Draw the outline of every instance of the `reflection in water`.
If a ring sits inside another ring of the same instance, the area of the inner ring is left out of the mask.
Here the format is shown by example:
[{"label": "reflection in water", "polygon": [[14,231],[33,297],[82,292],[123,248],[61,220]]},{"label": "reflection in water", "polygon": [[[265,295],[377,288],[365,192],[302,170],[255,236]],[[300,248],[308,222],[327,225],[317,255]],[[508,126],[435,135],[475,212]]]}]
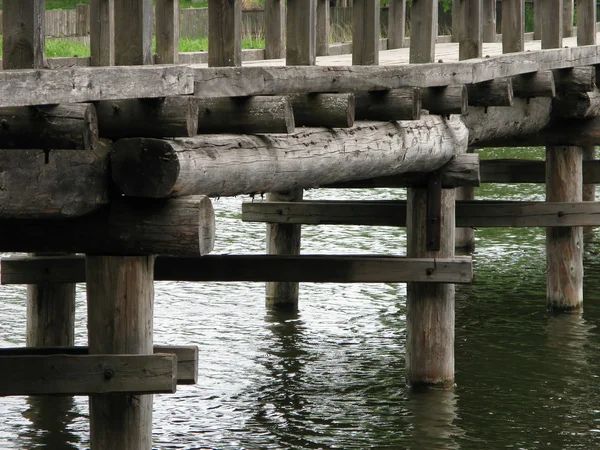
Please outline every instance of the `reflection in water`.
[{"label": "reflection in water", "polygon": [[70,426],[74,419],[79,415],[74,408],[74,400],[72,396],[31,396],[26,399],[28,407],[23,413],[24,417],[31,421],[31,427],[26,431],[22,437],[30,440],[31,445],[27,448],[45,448],[55,450],[71,450],[79,448],[77,445],[80,441],[79,437],[71,430]]}]

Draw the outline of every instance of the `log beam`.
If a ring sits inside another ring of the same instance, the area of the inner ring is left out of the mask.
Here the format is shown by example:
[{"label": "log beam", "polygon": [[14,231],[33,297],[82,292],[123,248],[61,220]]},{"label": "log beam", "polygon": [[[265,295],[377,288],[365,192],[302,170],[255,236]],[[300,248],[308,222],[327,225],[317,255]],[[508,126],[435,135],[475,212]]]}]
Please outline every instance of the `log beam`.
[{"label": "log beam", "polygon": [[468,102],[470,106],[478,106],[482,107],[497,106],[512,106],[514,97],[513,92],[512,82],[510,78],[505,78],[476,84],[467,85],[468,93]]},{"label": "log beam", "polygon": [[[457,116],[447,120],[437,116],[426,116],[420,120],[393,123],[363,122],[350,129],[338,129],[332,130],[307,128],[290,135],[249,136],[221,135],[216,136],[204,135],[193,138],[170,140],[140,139],[123,139],[114,144],[112,158],[113,179],[125,195],[152,197],[156,198],[196,194],[202,192],[210,196],[228,196],[246,193],[283,192],[298,188],[306,188],[348,180],[390,175],[412,171],[432,171],[440,168],[456,154],[466,151],[466,130]],[[371,150],[375,144],[378,149],[376,153]]]},{"label": "log beam", "polygon": [[294,122],[296,126],[304,127],[348,128],[354,126],[356,103],[354,94],[349,93],[339,94],[300,94],[288,96],[292,106]]},{"label": "log beam", "polygon": [[596,90],[591,92],[557,96],[553,101],[552,112],[552,116],[554,120],[567,119],[587,120],[596,117],[600,115],[600,91]]},{"label": "log beam", "polygon": [[365,93],[359,93],[355,94],[356,100],[356,120],[362,120],[391,121],[406,120],[418,120],[421,115],[421,97],[419,88],[404,88],[385,91],[377,91]]},{"label": "log beam", "polygon": [[541,71],[528,74],[519,75],[512,78],[513,92],[515,97],[522,98],[549,97],[553,98],[556,94],[554,75],[553,71]]},{"label": "log beam", "polygon": [[553,71],[557,93],[567,94],[570,93],[581,93],[593,91],[595,87],[595,80],[596,78],[595,67],[578,67],[570,69],[557,70]]},{"label": "log beam", "polygon": [[462,85],[453,85],[449,86],[437,87],[421,89],[421,100],[422,108],[426,110],[431,114],[447,115],[452,114],[466,114],[468,106],[468,91],[466,86]]}]

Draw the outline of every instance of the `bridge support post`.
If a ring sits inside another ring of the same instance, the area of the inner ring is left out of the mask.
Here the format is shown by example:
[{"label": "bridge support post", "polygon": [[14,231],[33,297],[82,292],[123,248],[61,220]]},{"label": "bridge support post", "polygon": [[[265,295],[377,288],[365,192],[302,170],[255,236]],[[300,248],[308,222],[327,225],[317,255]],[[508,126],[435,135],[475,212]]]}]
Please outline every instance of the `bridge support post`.
[{"label": "bridge support post", "polygon": [[[406,361],[407,383],[414,388],[427,387],[451,388],[454,384],[454,356],[455,288],[453,284],[417,283],[407,283],[407,328]],[[439,251],[428,251],[426,235],[427,219],[426,215],[428,194],[427,189],[410,188],[408,192],[407,211],[407,257],[432,257],[437,258],[454,256],[455,240],[455,189],[443,189],[441,204],[441,247]]]}]

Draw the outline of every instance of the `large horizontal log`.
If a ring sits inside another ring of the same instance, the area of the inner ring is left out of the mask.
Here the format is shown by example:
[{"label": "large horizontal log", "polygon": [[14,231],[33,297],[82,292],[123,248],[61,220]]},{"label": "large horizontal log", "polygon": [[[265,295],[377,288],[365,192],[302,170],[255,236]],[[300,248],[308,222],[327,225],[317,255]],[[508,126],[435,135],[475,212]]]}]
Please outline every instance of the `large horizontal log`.
[{"label": "large horizontal log", "polygon": [[296,126],[336,128],[347,128],[353,126],[355,118],[355,95],[350,93],[338,94],[322,93],[324,94],[299,94],[289,96],[293,111],[295,124]]},{"label": "large horizontal log", "polygon": [[119,393],[141,394],[160,393],[176,393],[177,364],[175,354],[157,354],[155,355],[56,355],[0,356],[0,396],[17,395],[47,395],[51,394],[72,395],[81,395]]},{"label": "large horizontal log", "polygon": [[33,107],[10,107],[0,108],[0,148],[5,149],[91,149],[95,148],[98,138],[98,125],[95,106],[91,104],[80,103]]},{"label": "large horizontal log", "polygon": [[514,96],[511,78],[503,78],[474,84],[467,85],[468,95],[468,102],[469,106],[479,106],[483,107],[496,106],[512,106]]},{"label": "large horizontal log", "polygon": [[184,66],[147,66],[72,67],[68,69],[44,70],[35,69],[0,71],[0,107],[41,105],[135,98],[151,98],[181,95],[194,93],[193,72],[191,68]]},{"label": "large horizontal log", "polygon": [[[480,174],[482,183],[546,183],[545,171],[546,165],[545,161],[535,160],[509,159],[493,159],[480,161]],[[600,184],[600,160],[583,160],[583,184]]]},{"label": "large horizontal log", "polygon": [[0,218],[65,218],[82,216],[96,211],[109,203],[110,176],[109,171],[109,146],[102,141],[95,150],[85,151],[61,150],[0,150]]},{"label": "large horizontal log", "polygon": [[550,69],[545,71],[535,72],[534,73],[519,75],[512,78],[513,92],[515,97],[522,98],[548,97],[553,98],[556,93],[554,78],[554,74]]},{"label": "large horizontal log", "polygon": [[421,112],[421,97],[419,88],[403,88],[384,91],[380,91],[361,93],[356,93],[356,120],[375,120],[380,121],[403,120],[416,120],[420,118]]},{"label": "large horizontal log", "polygon": [[553,71],[555,80],[556,92],[563,94],[589,92],[595,88],[595,80],[596,76],[594,67],[575,67],[572,68]]},{"label": "large horizontal log", "polygon": [[[244,203],[242,220],[253,222],[299,224],[327,224],[350,225],[391,226],[401,227],[406,226],[406,201],[400,201],[348,202],[327,201],[313,202],[278,202]],[[543,227],[596,226],[600,225],[600,202],[558,203],[536,202],[482,201],[456,201],[456,227]]]},{"label": "large horizontal log", "polygon": [[238,133],[292,133],[295,127],[294,116],[291,104],[287,97],[279,96],[255,96],[257,97],[196,99],[199,107],[198,133]]},{"label": "large horizontal log", "polygon": [[[197,383],[198,363],[198,346],[169,346],[153,345],[153,354],[172,354],[176,355],[177,368],[176,381],[177,385],[191,385]],[[5,259],[0,262],[2,266],[2,278],[5,284],[37,284],[54,281],[44,276],[39,270],[41,264],[30,264],[36,258],[22,257]],[[75,347],[9,347],[0,349],[0,359],[5,356],[37,356],[60,355],[89,355],[89,348],[84,346]],[[79,265],[80,278],[69,282],[85,282],[85,257],[72,255],[63,258],[71,259]],[[45,261],[44,267],[57,274],[56,265],[60,265],[60,257]],[[13,283],[9,280],[16,280],[15,276],[27,278],[26,282]],[[26,273],[29,268],[34,268],[34,272]],[[18,269],[18,274],[13,271]],[[71,278],[75,275],[71,272]],[[9,274],[5,273],[8,268]]]},{"label": "large horizontal log", "polygon": [[[475,153],[465,153],[463,154],[455,155],[448,163],[439,170],[441,177],[442,187],[447,188],[451,188],[467,186],[479,186],[480,182],[479,155]],[[390,188],[407,187],[427,187],[430,175],[422,173],[407,173],[399,175],[336,183],[335,184],[322,186],[324,188],[375,188],[386,187]]]},{"label": "large horizontal log", "polygon": [[100,136],[112,139],[130,137],[187,137],[196,135],[198,126],[198,107],[196,98],[181,96],[175,97],[102,101],[96,103]]},{"label": "large horizontal log", "polygon": [[560,95],[553,100],[552,115],[553,119],[573,119],[584,120],[596,117],[600,114],[600,92],[597,90],[591,92]]},{"label": "large horizontal log", "polygon": [[[472,278],[471,258],[439,259],[409,259],[402,257],[359,255],[334,256],[326,255],[303,255],[299,256],[279,255],[209,255],[197,258],[157,257],[155,264],[155,280],[192,281],[252,281],[256,282],[271,281],[358,283],[393,282],[433,282],[470,283]],[[85,282],[85,261],[79,255],[65,257],[41,257],[34,261],[30,258],[2,258],[2,282],[6,284],[17,281],[47,280],[53,282],[68,279],[72,282]],[[67,275],[60,275],[60,270],[67,271]],[[45,278],[44,271],[51,275]]]},{"label": "large horizontal log", "polygon": [[515,99],[512,107],[469,108],[468,112],[463,116],[463,120],[469,131],[469,145],[477,147],[494,147],[489,143],[508,137],[523,136],[543,130],[550,122],[552,106],[552,98],[534,98],[528,101],[524,99]]},{"label": "large horizontal log", "polygon": [[112,163],[113,179],[125,195],[156,198],[199,194],[213,196],[227,196],[268,192],[283,192],[299,188],[309,188],[337,182],[391,175],[407,172],[429,172],[439,169],[455,155],[466,151],[467,130],[457,116],[447,120],[437,116],[426,116],[420,120],[388,123],[376,122],[362,122],[349,129],[306,128],[289,135],[238,136],[234,135],[204,135],[193,138],[172,140],[128,139],[117,141],[113,147]]},{"label": "large horizontal log", "polygon": [[329,66],[265,67],[204,68],[195,69],[195,95],[201,97],[268,95],[298,93],[375,91],[406,87],[426,87],[476,83],[500,78],[545,70],[600,64],[600,56],[595,46],[588,46],[515,53],[489,58],[475,59],[453,63],[386,66]]},{"label": "large horizontal log", "polygon": [[113,200],[105,209],[84,217],[64,220],[42,220],[16,219],[0,221],[0,252],[60,252],[108,255],[143,255],[162,254],[195,256],[209,253],[213,249],[215,229],[214,213],[210,199],[206,197],[189,197],[166,201],[151,201],[140,199],[123,199]]}]

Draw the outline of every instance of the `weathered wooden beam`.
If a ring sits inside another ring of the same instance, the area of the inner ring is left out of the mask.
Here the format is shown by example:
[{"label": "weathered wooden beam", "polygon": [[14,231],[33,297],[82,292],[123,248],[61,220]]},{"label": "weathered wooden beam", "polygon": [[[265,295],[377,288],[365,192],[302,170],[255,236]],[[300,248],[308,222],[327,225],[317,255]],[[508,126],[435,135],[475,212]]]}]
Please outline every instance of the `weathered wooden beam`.
[{"label": "weathered wooden beam", "polygon": [[545,128],[550,122],[551,116],[552,102],[550,98],[534,98],[528,101],[524,99],[515,99],[512,107],[469,108],[468,112],[463,116],[463,120],[469,131],[469,145],[481,148],[499,146],[494,144],[507,140],[517,141],[525,136],[534,135]]},{"label": "weathered wooden beam", "polygon": [[446,120],[438,116],[425,116],[422,120],[390,123],[376,122],[362,122],[349,129],[306,128],[289,135],[250,136],[222,135],[204,135],[193,138],[169,140],[145,139],[129,139],[117,141],[113,146],[112,163],[113,179],[126,195],[152,197],[156,198],[185,195],[202,192],[211,196],[227,196],[245,193],[284,192],[299,188],[308,188],[341,181],[390,175],[411,171],[431,171],[443,167],[454,154],[466,151],[466,129],[457,117]]},{"label": "weathered wooden beam", "polygon": [[129,67],[80,67],[57,70],[38,70],[0,71],[0,107],[56,104],[132,98],[153,98],[189,94],[193,93],[193,70],[185,66],[131,66]]},{"label": "weathered wooden beam", "polygon": [[265,59],[276,59],[285,58],[285,31],[286,15],[285,0],[265,0]]},{"label": "weathered wooden beam", "polygon": [[241,66],[242,60],[242,0],[209,0],[208,7],[209,20],[208,45],[208,63],[209,67],[214,67]]},{"label": "weathered wooden beam", "polygon": [[286,34],[286,66],[293,66],[314,65],[316,62],[316,13],[317,9],[316,0],[287,0],[287,7]]},{"label": "weathered wooden beam", "polygon": [[[243,221],[276,223],[387,226],[404,227],[407,219],[406,201],[324,201],[243,203]],[[555,227],[596,226],[600,225],[600,202],[528,202],[473,200],[456,202],[456,226],[481,228],[488,227]]]},{"label": "weathered wooden beam", "polygon": [[503,0],[502,3],[502,48],[504,53],[524,52],[524,35],[525,13],[525,2],[522,0]]},{"label": "weathered wooden beam", "polygon": [[292,133],[295,127],[294,116],[291,103],[286,97],[280,96],[254,96],[256,97],[196,99],[199,112],[197,132],[201,134],[228,133]]},{"label": "weathered wooden beam", "polygon": [[[452,188],[466,186],[480,186],[479,169],[479,155],[475,153],[465,153],[456,155],[444,166],[439,170],[443,188]],[[429,174],[419,173],[412,172],[394,176],[382,177],[338,183],[322,186],[324,188],[368,188],[391,187],[423,187],[427,186],[428,178]]]},{"label": "weathered wooden beam", "polygon": [[[362,255],[332,256],[328,255],[209,255],[199,258],[189,258],[157,257],[155,263],[155,280],[205,281],[272,281],[361,283],[414,281],[419,282],[435,282],[470,283],[472,278],[471,258],[432,259],[428,258],[415,260],[400,257]],[[15,257],[1,259],[2,284],[15,284],[34,279],[65,279],[65,275],[59,271],[66,270],[70,279],[76,282],[85,281],[85,262],[82,257],[71,256],[59,258],[44,258],[37,261],[32,259]],[[172,353],[171,347],[155,347],[155,352]],[[0,350],[0,357],[5,354],[5,350]]]},{"label": "weathered wooden beam", "polygon": [[597,117],[600,113],[600,92],[597,90],[591,92],[562,95],[557,96],[553,101],[552,112],[553,119],[574,119],[585,120]]},{"label": "weathered wooden beam", "polygon": [[329,0],[317,0],[316,23],[317,28],[316,33],[316,56],[327,56],[329,53],[330,25],[330,4]]},{"label": "weathered wooden beam", "polygon": [[373,91],[407,87],[427,87],[477,83],[495,79],[546,70],[567,68],[600,64],[600,55],[594,46],[542,50],[537,52],[521,52],[495,57],[440,64],[436,63],[416,65],[376,66],[341,66],[283,67],[195,68],[195,95],[202,97],[268,95],[298,93]]},{"label": "weathered wooden beam", "polygon": [[114,5],[115,35],[115,64],[119,66],[136,65],[147,65],[153,63],[152,41],[153,33],[153,19],[154,17],[152,0],[117,0]]},{"label": "weathered wooden beam", "polygon": [[117,355],[103,354],[101,355],[46,355],[0,356],[0,395],[47,395],[52,394],[75,395],[83,395],[117,393],[140,394],[157,393],[176,393],[177,364],[175,355],[164,354],[150,355]]},{"label": "weathered wooden beam", "polygon": [[406,0],[392,0],[389,2],[388,23],[388,49],[402,48],[404,45],[406,29]]},{"label": "weathered wooden beam", "polygon": [[[545,176],[546,166],[545,161],[514,159],[492,159],[492,160],[480,160],[480,174],[482,183],[545,183],[546,179]],[[592,160],[584,160],[583,165],[583,184],[593,184],[600,183],[600,161]]]},{"label": "weathered wooden beam", "polygon": [[550,97],[553,98],[556,94],[554,75],[552,71],[548,70],[527,74],[519,75],[512,78],[513,92],[514,96],[520,98]]},{"label": "weathered wooden beam", "polygon": [[577,10],[578,14],[577,21],[577,46],[592,45],[596,45],[596,23],[597,19],[596,0],[577,0]]},{"label": "weathered wooden beam", "polygon": [[563,33],[563,21],[564,15],[563,4],[563,0],[544,0],[542,7],[540,2],[542,16],[541,35],[541,41],[542,49],[558,48],[562,47]]},{"label": "weathered wooden beam", "polygon": [[589,92],[595,89],[595,77],[596,79],[595,67],[577,67],[572,69],[555,70],[554,73],[555,84],[557,93],[570,93]]},{"label": "weathered wooden beam", "polygon": [[90,48],[91,54],[90,61],[90,65],[95,66],[113,66],[115,61],[114,56],[115,17],[114,10],[115,0],[90,0]]},{"label": "weathered wooden beam", "polygon": [[[101,146],[92,151],[52,150],[0,150],[0,217],[16,219],[53,218],[69,218],[83,216],[105,207],[109,202],[110,177],[109,172],[109,146]],[[37,251],[34,247],[30,251]]]},{"label": "weathered wooden beam", "polygon": [[418,120],[421,115],[421,96],[419,88],[404,88],[385,91],[376,91],[365,93],[356,93],[356,120],[362,120],[392,121],[397,120]]},{"label": "weathered wooden beam", "polygon": [[336,128],[346,128],[354,126],[356,104],[354,94],[349,93],[335,94],[299,94],[288,96],[292,106],[294,122],[296,126]]},{"label": "weathered wooden beam", "polygon": [[[2,267],[2,279],[0,283],[9,284],[36,284],[52,282],[61,283],[60,279],[70,278],[70,283],[78,283],[85,282],[85,257],[81,255],[72,255],[61,257],[46,257],[36,258],[26,257],[6,258],[1,261]],[[191,385],[197,383],[198,363],[198,346],[169,346],[153,345],[153,354],[174,354],[176,358],[177,369],[176,380],[177,385]],[[89,355],[89,348],[84,346],[71,347],[10,347],[0,349],[0,358],[8,356],[39,356],[62,355]],[[42,272],[46,270],[60,276],[58,277],[50,277]],[[63,272],[65,269],[69,270],[68,275]]]},{"label": "weathered wooden beam", "polygon": [[196,135],[198,128],[198,100],[189,96],[181,96],[179,97],[164,97],[152,99],[136,99],[101,101],[96,103],[99,131],[101,137],[116,139],[141,136],[148,137],[187,137]]},{"label": "weathered wooden beam", "polygon": [[156,0],[156,63],[161,64],[177,64],[179,55],[180,15],[179,0]]},{"label": "weathered wooden beam", "polygon": [[422,108],[426,110],[431,114],[447,115],[452,114],[466,114],[468,106],[468,91],[466,85],[451,85],[449,86],[426,88],[421,90],[421,100]]},{"label": "weathered wooden beam", "polygon": [[188,198],[162,202],[141,202],[137,200],[125,199],[113,200],[108,207],[93,214],[79,218],[64,220],[46,220],[24,219],[4,220],[0,221],[0,251],[13,252],[60,252],[123,255],[167,254],[178,255],[198,255],[210,253],[214,244],[214,214],[210,200],[205,197]]},{"label": "weathered wooden beam", "polygon": [[98,139],[98,124],[95,105],[82,103],[83,104],[66,104],[49,106],[29,107],[12,107],[0,108],[0,148],[5,149],[92,149],[96,147]]},{"label": "weathered wooden beam", "polygon": [[411,34],[409,59],[411,64],[420,63],[432,63],[435,57],[435,45],[437,37],[438,27],[438,2],[435,0],[415,0],[411,7]]},{"label": "weathered wooden beam", "polygon": [[40,69],[44,66],[45,38],[44,20],[45,16],[45,0],[8,0],[3,2],[2,11],[3,34],[2,49],[4,70],[29,68],[34,69]]},{"label": "weathered wooden beam", "polygon": [[458,2],[459,10],[458,16],[460,29],[459,40],[459,60],[463,60],[482,57],[482,45],[483,41],[482,26],[482,0],[462,0]]},{"label": "weathered wooden beam", "polygon": [[468,102],[470,106],[479,106],[483,107],[496,106],[512,106],[514,97],[511,78],[503,78],[495,80],[481,83],[467,85],[468,95]]},{"label": "weathered wooden beam", "polygon": [[353,31],[352,40],[353,44],[352,57],[352,65],[377,65],[379,61],[380,20],[380,12],[381,6],[379,0],[354,0],[353,7]]}]

